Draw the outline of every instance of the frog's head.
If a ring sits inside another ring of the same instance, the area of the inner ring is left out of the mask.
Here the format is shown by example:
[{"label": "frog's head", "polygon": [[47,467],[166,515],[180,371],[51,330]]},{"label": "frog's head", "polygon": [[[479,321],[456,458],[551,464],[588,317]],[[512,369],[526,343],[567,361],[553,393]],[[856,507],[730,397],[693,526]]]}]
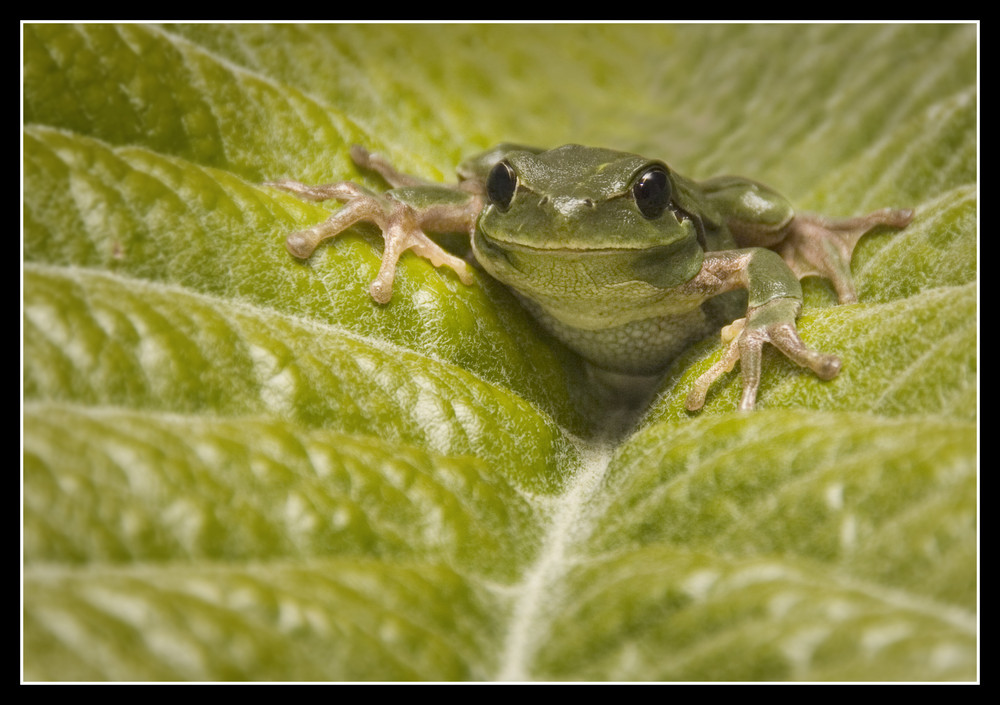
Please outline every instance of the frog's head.
[{"label": "frog's head", "polygon": [[488,204],[481,213],[473,243],[478,260],[492,275],[537,302],[556,299],[581,303],[625,296],[635,299],[679,286],[694,277],[701,268],[704,252],[699,240],[700,224],[697,216],[679,206],[682,181],[663,162],[612,150],[569,145],[541,153],[517,150],[505,153],[489,171],[485,184]]}]

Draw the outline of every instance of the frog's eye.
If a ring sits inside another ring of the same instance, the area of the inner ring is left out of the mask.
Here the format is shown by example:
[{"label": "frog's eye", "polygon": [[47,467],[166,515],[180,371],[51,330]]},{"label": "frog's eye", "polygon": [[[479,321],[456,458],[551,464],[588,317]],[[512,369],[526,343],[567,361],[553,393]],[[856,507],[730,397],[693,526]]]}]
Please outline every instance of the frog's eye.
[{"label": "frog's eye", "polygon": [[632,190],[634,200],[641,214],[646,218],[651,220],[659,217],[669,207],[671,196],[671,186],[665,169],[661,166],[651,166],[639,174],[633,183]]},{"label": "frog's eye", "polygon": [[509,207],[516,191],[517,177],[513,168],[507,162],[501,161],[494,166],[487,177],[486,188],[489,201],[501,211],[506,211]]}]

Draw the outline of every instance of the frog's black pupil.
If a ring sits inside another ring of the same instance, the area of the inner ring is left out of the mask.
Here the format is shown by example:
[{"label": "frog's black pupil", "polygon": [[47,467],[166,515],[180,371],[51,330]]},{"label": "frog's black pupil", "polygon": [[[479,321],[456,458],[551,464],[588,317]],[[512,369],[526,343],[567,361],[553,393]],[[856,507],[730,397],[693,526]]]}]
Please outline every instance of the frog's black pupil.
[{"label": "frog's black pupil", "polygon": [[646,219],[654,219],[662,215],[669,205],[671,196],[670,182],[664,169],[658,165],[649,168],[636,179],[633,186],[633,197],[640,212]]},{"label": "frog's black pupil", "polygon": [[486,184],[488,200],[500,210],[504,211],[508,209],[515,194],[517,179],[513,168],[506,162],[500,162],[493,167],[488,176]]}]

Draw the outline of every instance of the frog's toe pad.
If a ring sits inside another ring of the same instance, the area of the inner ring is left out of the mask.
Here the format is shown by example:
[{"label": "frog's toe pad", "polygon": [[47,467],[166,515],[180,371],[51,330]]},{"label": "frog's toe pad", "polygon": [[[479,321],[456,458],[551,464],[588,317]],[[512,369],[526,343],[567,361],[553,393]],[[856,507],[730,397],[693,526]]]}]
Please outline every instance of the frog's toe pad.
[{"label": "frog's toe pad", "polygon": [[286,239],[286,248],[290,254],[299,259],[307,259],[311,255],[315,248],[313,240],[306,231],[297,231],[288,235]]}]

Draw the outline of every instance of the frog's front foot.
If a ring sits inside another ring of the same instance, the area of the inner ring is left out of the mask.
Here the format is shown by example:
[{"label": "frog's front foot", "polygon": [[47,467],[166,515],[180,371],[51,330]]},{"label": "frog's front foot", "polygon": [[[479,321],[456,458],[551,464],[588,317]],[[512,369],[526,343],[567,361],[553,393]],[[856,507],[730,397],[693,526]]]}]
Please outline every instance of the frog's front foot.
[{"label": "frog's front foot", "polygon": [[286,247],[291,254],[300,259],[307,259],[323,240],[334,237],[360,221],[372,222],[381,229],[385,245],[379,272],[369,289],[371,296],[379,303],[387,303],[391,298],[396,264],[404,251],[411,250],[438,267],[445,265],[454,270],[465,285],[473,283],[468,262],[447,252],[425,234],[423,228],[426,223],[465,227],[465,223],[440,217],[440,213],[432,213],[430,217],[411,206],[386,194],[376,194],[354,183],[343,182],[314,186],[309,186],[293,180],[279,180],[265,184],[291,193],[305,200],[318,201],[336,199],[346,204],[325,221],[311,228],[289,234],[286,239]]},{"label": "frog's front foot", "polygon": [[747,318],[739,319],[723,330],[723,341],[728,344],[722,359],[716,363],[696,380],[686,402],[687,409],[694,412],[704,405],[708,389],[721,375],[733,369],[736,362],[740,361],[743,387],[740,410],[750,410],[754,408],[761,375],[762,350],[765,343],[771,343],[796,364],[810,369],[822,379],[827,380],[837,376],[841,368],[841,361],[837,356],[818,352],[806,346],[799,337],[795,324],[800,305],[797,299],[782,298],[772,300],[761,306],[749,311]]},{"label": "frog's front foot", "polygon": [[883,209],[860,217],[841,219],[834,219],[808,214],[796,214],[788,226],[786,238],[774,247],[799,279],[813,274],[831,280],[841,304],[858,302],[851,274],[850,264],[853,251],[861,237],[876,227],[883,226],[895,228],[904,228],[913,220],[914,212],[908,209]]}]

